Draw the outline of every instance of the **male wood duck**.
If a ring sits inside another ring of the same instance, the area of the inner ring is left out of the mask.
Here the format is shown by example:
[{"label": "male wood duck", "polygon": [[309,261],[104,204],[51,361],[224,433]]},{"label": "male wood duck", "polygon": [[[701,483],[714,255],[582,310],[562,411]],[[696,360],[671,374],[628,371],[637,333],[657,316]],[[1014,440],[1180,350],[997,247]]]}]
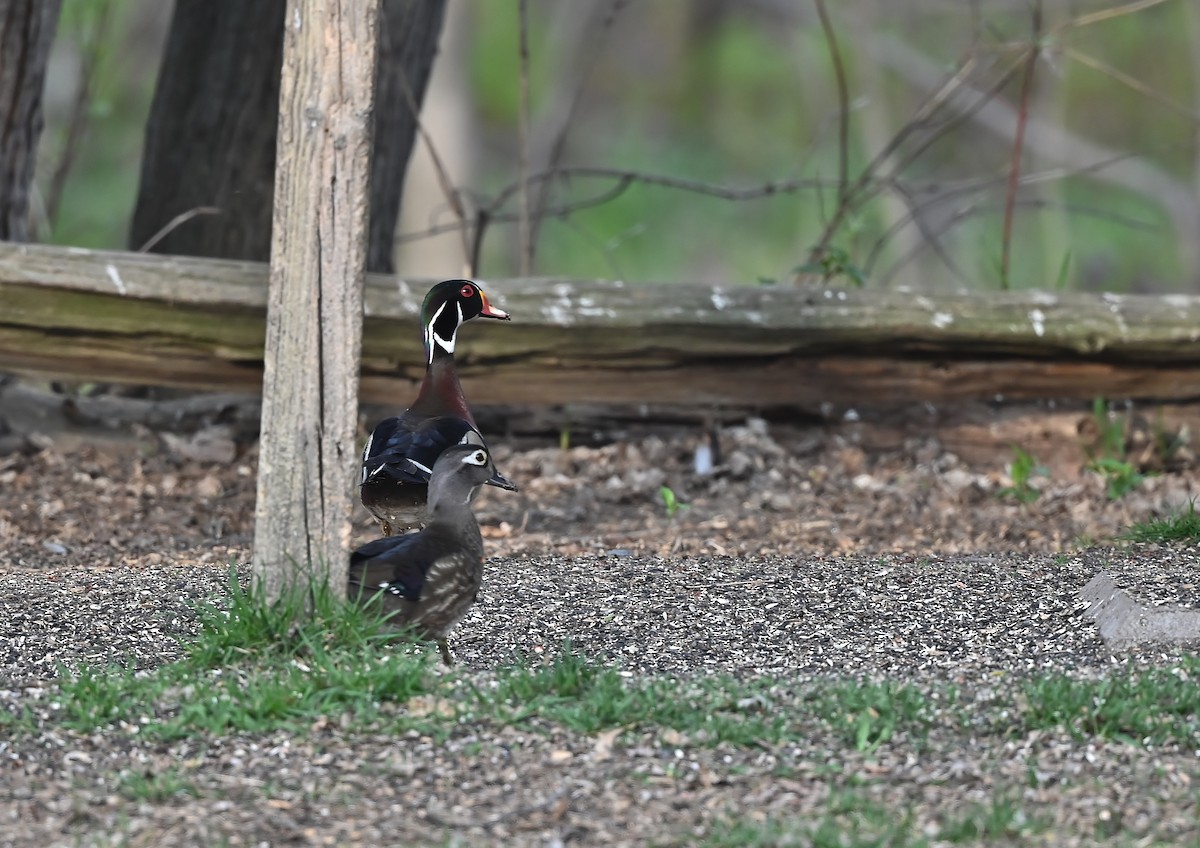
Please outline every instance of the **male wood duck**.
[{"label": "male wood duck", "polygon": [[[509,314],[491,305],[479,284],[468,280],[449,280],[436,284],[425,297],[421,310],[427,368],[415,402],[399,416],[384,420],[375,427],[363,450],[360,500],[380,523],[385,536],[419,526],[424,518],[429,476],[438,457],[450,446],[459,444],[486,445],[465,400],[453,358],[457,332],[462,323],[478,316],[509,321]],[[516,492],[517,486],[497,472],[483,483]]]},{"label": "male wood duck", "polygon": [[351,554],[349,569],[349,598],[369,602],[378,599],[393,625],[413,627],[420,638],[437,640],[444,664],[453,664],[446,637],[475,601],[483,576],[483,543],[479,526],[470,506],[472,492],[497,474],[486,448],[469,444],[449,446],[436,460],[428,488],[427,522],[418,533],[380,538],[362,546]]}]

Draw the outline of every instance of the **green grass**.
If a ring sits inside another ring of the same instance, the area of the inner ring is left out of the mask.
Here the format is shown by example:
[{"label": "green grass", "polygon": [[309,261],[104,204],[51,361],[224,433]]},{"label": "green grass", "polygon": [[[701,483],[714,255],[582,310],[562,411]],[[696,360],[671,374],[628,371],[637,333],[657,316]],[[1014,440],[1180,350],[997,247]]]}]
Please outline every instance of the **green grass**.
[{"label": "green grass", "polygon": [[184,659],[148,672],[125,666],[83,666],[76,671],[59,671],[59,720],[67,727],[84,732],[109,725],[135,727],[140,735],[170,740],[198,733],[218,734],[236,731],[265,731],[282,728],[304,729],[320,718],[351,714],[364,721],[379,715],[382,703],[401,703],[428,690],[428,652],[415,652],[385,628],[380,615],[338,599],[326,589],[292,594],[270,605],[259,591],[242,587],[231,570],[229,597],[224,605],[205,604],[198,608],[200,635],[184,644]]},{"label": "green grass", "polygon": [[1028,680],[1020,689],[1021,727],[1026,730],[1062,728],[1079,741],[1097,737],[1120,740],[1137,745],[1171,743],[1200,747],[1200,688],[1195,681],[1200,673],[1200,657],[1185,658],[1177,667],[1147,669],[1140,672],[1117,672],[1098,680],[1079,680],[1060,674]]},{"label": "green grass", "polygon": [[[911,684],[899,684],[888,681],[859,683],[847,681],[816,689],[815,713],[832,728],[843,743],[860,752],[871,752],[891,740],[899,733],[904,733],[910,741],[917,741],[926,736],[932,724],[932,697]],[[952,689],[946,692],[948,702],[954,702],[956,694]]]},{"label": "green grass", "polygon": [[1157,543],[1183,542],[1192,543],[1200,541],[1200,515],[1197,514],[1194,500],[1189,502],[1187,509],[1177,515],[1161,519],[1155,519],[1133,525],[1121,538],[1127,541]]},{"label": "green grass", "polygon": [[[928,846],[932,841],[918,827],[912,810],[886,806],[858,790],[834,791],[817,821],[792,820],[743,814],[720,819],[697,844],[706,848],[737,848],[744,846],[823,846],[845,848],[872,848],[879,846]],[[936,823],[934,832],[937,843],[972,844],[1003,842],[1015,845],[1050,828],[1049,816],[1029,813],[1018,801],[1006,794],[999,794],[987,803],[974,803]]]},{"label": "green grass", "polygon": [[532,668],[519,661],[499,670],[497,691],[480,694],[477,705],[481,712],[490,712],[506,723],[519,723],[534,717],[584,733],[596,733],[606,729],[652,725],[687,733],[690,740],[703,745],[727,742],[737,745],[774,744],[790,736],[793,724],[786,710],[775,705],[769,692],[775,684],[771,679],[744,683],[722,676],[686,683],[661,678],[643,679],[626,678],[616,667],[600,665],[572,651],[570,645],[548,665]]},{"label": "green grass", "polygon": [[966,806],[965,811],[947,818],[939,824],[937,834],[939,841],[957,844],[978,844],[982,842],[996,842],[1002,840],[1017,844],[1035,834],[1047,830],[1051,825],[1047,816],[1028,814],[1017,800],[1005,794],[998,794],[986,803],[974,803]]},{"label": "green grass", "polygon": [[997,490],[997,497],[1004,498],[1010,498],[1022,504],[1031,504],[1041,496],[1041,490],[1031,482],[1033,477],[1046,475],[1046,469],[1038,463],[1035,457],[1014,444],[1012,445],[1013,459],[1010,465],[1010,477],[1013,485]]},{"label": "green grass", "polygon": [[705,848],[772,848],[778,846],[825,848],[872,848],[876,846],[928,846],[928,840],[915,833],[912,818],[906,811],[893,810],[856,792],[840,791],[832,794],[821,817],[814,822],[742,814],[721,819],[709,831],[705,838],[696,844]]},{"label": "green grass", "polygon": [[1118,416],[1110,416],[1105,398],[1096,397],[1093,402],[1093,419],[1096,430],[1096,437],[1093,443],[1084,447],[1089,459],[1087,468],[1101,476],[1105,480],[1107,497],[1111,500],[1119,499],[1140,486],[1146,477],[1128,458],[1126,442],[1126,421]]},{"label": "green grass", "polygon": [[133,770],[120,772],[118,776],[118,790],[121,795],[130,800],[160,803],[182,796],[195,796],[199,794],[195,787],[175,768],[170,768],[157,773]]},{"label": "green grass", "polygon": [[768,675],[741,680],[722,675],[677,679],[628,675],[613,665],[582,655],[568,643],[554,658],[537,665],[517,657],[483,682],[470,671],[432,675],[433,649],[398,640],[376,614],[321,591],[268,604],[259,592],[242,587],[231,573],[228,598],[199,608],[200,633],[185,643],[183,659],[148,671],[128,664],[62,670],[52,699],[14,711],[0,711],[0,721],[10,732],[35,732],[45,722],[83,733],[105,728],[163,740],[238,732],[309,731],[317,723],[335,722],[347,732],[400,732],[412,729],[444,739],[461,726],[484,728],[517,725],[542,733],[561,727],[587,736],[612,729],[677,731],[684,746],[731,745],[744,748],[823,744],[870,755],[883,746],[907,746],[919,751],[931,732],[977,732],[1002,738],[1017,733],[1060,728],[1077,739],[1108,738],[1144,745],[1171,743],[1200,746],[1200,658],[1188,657],[1172,668],[1114,672],[1099,680],[1080,680],[1061,674],[1015,680],[982,709],[963,710],[958,690],[951,686],[836,678],[800,686]]}]

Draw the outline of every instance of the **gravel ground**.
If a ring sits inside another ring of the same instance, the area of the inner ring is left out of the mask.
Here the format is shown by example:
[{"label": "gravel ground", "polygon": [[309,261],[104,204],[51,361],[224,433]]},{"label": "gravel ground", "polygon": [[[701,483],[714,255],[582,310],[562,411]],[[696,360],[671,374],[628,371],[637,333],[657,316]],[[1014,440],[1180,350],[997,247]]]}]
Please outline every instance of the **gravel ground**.
[{"label": "gravel ground", "polygon": [[[799,688],[846,678],[911,682],[933,692],[953,683],[980,714],[1011,683],[1059,671],[1086,678],[1177,659],[1169,651],[1110,656],[1083,615],[1075,593],[1102,568],[1143,602],[1196,604],[1196,549],[1088,544],[1136,521],[1167,512],[1198,490],[1192,471],[1162,475],[1120,503],[1104,499],[1103,482],[1083,476],[1047,482],[1040,501],[1025,508],[998,499],[1004,466],[974,467],[922,439],[888,454],[873,454],[836,433],[779,435],[753,423],[727,432],[724,468],[706,479],[689,472],[695,440],[652,438],[610,447],[501,451],[501,469],[524,484],[521,496],[488,495],[479,508],[492,553],[483,596],[452,642],[463,673],[482,686],[518,654],[538,663],[559,653],[564,641],[639,678],[769,675]],[[544,845],[746,844],[736,826],[775,822],[762,844],[786,844],[785,830],[821,821],[844,791],[892,816],[911,814],[915,836],[936,836],[953,817],[1005,800],[1041,822],[1019,841],[1065,844],[1197,842],[1197,751],[1178,745],[1148,747],[1045,731],[1005,734],[938,723],[925,741],[899,736],[866,754],[814,726],[811,736],[781,745],[711,746],[666,728],[630,726],[617,735],[586,736],[535,719],[504,728],[457,725],[443,743],[418,735],[379,739],[320,722],[309,734],[245,734],[161,744],[120,728],[79,735],[53,726],[0,741],[0,845]],[[194,630],[193,602],[225,591],[227,562],[247,559],[254,451],[227,463],[202,462],[155,445],[50,447],[35,452],[0,458],[0,706],[14,710],[50,699],[57,667],[124,659],[148,669],[177,658],[177,638]],[[186,780],[187,792],[140,798],[130,780],[169,771]],[[673,518],[653,499],[663,483],[690,505]],[[370,537],[370,523],[358,516],[358,537]]]}]

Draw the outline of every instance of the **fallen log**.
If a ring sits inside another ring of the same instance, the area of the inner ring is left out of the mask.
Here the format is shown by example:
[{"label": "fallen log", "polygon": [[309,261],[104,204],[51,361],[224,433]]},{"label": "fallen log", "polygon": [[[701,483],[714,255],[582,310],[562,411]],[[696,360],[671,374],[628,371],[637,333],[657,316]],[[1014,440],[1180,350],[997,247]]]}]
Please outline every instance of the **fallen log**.
[{"label": "fallen log", "polygon": [[[1200,397],[1200,298],[1191,296],[1128,296],[1035,292],[914,292],[753,286],[667,285],[530,279],[485,281],[491,298],[514,315],[513,324],[476,321],[463,332],[457,354],[467,395],[478,405],[551,406],[565,404],[791,407],[810,410],[927,401],[1112,397],[1179,401]],[[0,243],[0,370],[29,375],[239,392],[256,392],[261,384],[267,270],[264,264]],[[392,403],[409,398],[424,369],[416,315],[429,282],[373,275],[366,288],[361,394],[365,402]]]}]

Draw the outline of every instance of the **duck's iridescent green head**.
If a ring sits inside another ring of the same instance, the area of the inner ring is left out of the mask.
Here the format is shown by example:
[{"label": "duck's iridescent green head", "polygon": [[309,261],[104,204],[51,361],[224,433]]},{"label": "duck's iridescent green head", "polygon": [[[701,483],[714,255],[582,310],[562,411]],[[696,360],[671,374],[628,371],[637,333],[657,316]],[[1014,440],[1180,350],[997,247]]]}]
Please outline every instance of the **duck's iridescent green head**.
[{"label": "duck's iridescent green head", "polygon": [[439,352],[449,355],[454,353],[457,330],[466,321],[476,317],[485,317],[507,320],[511,319],[508,313],[490,305],[487,296],[477,283],[469,280],[456,279],[441,282],[433,286],[427,294],[421,308],[421,314],[427,362],[431,362]]}]

